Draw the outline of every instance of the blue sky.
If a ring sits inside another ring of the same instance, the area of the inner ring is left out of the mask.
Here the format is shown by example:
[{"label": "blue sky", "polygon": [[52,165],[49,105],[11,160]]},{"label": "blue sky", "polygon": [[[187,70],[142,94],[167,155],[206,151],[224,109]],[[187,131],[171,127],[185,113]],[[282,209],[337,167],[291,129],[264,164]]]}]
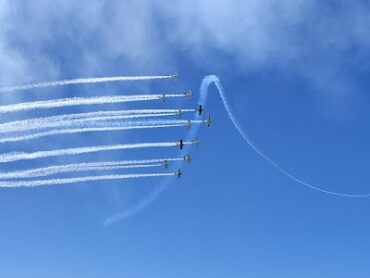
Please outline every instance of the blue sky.
[{"label": "blue sky", "polygon": [[[1,104],[63,97],[193,90],[197,98],[200,83],[205,75],[216,74],[221,79],[236,117],[258,147],[282,167],[301,179],[326,190],[350,193],[370,193],[369,150],[369,74],[370,38],[369,34],[370,6],[366,1],[310,1],[306,0],[230,1],[79,1],[0,1],[0,82],[1,86],[49,80],[97,76],[180,73],[180,80],[76,86],[1,95]],[[201,147],[188,149],[195,159],[192,164],[183,166],[183,179],[171,181],[166,190],[149,206],[128,218],[107,226],[102,223],[109,217],[131,208],[159,187],[162,181],[158,179],[87,183],[63,186],[0,190],[0,275],[6,277],[303,277],[369,277],[370,226],[367,220],[370,207],[369,199],[354,199],[334,197],[311,190],[287,178],[256,154],[242,139],[228,118],[215,88],[211,86],[205,112],[214,118],[213,128],[200,130]],[[17,144],[1,144],[1,153],[15,150],[26,151],[106,144],[176,140],[187,135],[186,128],[151,132],[122,132],[48,138]],[[131,157],[148,158],[179,154],[173,149],[129,152],[112,152],[96,155],[53,159],[48,163],[64,163],[90,159],[103,160],[125,159]],[[154,108],[194,107],[196,99],[192,102],[184,101],[149,104]],[[45,161],[2,164],[4,170],[36,167]],[[46,115],[50,112],[3,115],[3,121]],[[90,111],[73,108],[59,113]],[[141,104],[134,107],[148,107]]]}]

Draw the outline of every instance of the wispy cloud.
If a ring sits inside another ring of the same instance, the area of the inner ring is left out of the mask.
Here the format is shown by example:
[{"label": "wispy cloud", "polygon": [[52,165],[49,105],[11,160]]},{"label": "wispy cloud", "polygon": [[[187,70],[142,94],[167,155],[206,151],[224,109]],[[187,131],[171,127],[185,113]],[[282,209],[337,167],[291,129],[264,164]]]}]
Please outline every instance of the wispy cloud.
[{"label": "wispy cloud", "polygon": [[[113,66],[125,72],[145,72],[167,70],[176,68],[176,62],[173,58],[175,50],[185,54],[193,66],[203,70],[220,64],[219,56],[211,57],[207,55],[214,50],[230,55],[231,63],[240,74],[263,68],[276,68],[300,73],[319,89],[328,91],[336,79],[348,79],[346,69],[368,58],[370,41],[367,29],[370,19],[370,9],[366,3],[359,1],[352,2],[340,1],[333,3],[325,3],[321,1],[295,0],[242,1],[238,0],[224,1],[163,1],[112,1],[105,3],[98,1],[40,1],[32,2],[20,1],[14,2],[4,0],[0,1],[0,11],[2,28],[0,32],[0,53],[2,83],[13,84],[15,76],[25,79],[49,79],[56,76],[75,75],[89,75],[110,72]],[[56,57],[53,50],[57,45],[64,48],[64,52]],[[342,55],[351,51],[351,59]],[[339,86],[333,85],[333,91],[337,91]]]}]

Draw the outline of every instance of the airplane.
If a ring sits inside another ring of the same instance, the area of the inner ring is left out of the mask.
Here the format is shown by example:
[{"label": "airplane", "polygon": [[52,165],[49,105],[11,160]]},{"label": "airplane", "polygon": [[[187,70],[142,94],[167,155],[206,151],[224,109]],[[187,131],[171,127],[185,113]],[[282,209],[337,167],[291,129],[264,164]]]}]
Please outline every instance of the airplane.
[{"label": "airplane", "polygon": [[184,95],[189,97],[191,99],[193,95],[191,90],[190,90],[186,92],[185,91]]},{"label": "airplane", "polygon": [[196,138],[196,140],[193,140],[193,143],[197,145],[198,148],[200,144],[200,139],[198,138],[200,137]]},{"label": "airplane", "polygon": [[[180,147],[178,148],[182,150],[183,149],[185,144],[183,140],[184,139],[180,139],[179,143],[176,145]],[[195,139],[197,140],[193,140],[192,143],[198,146],[199,148],[200,142],[199,136],[198,138]],[[190,159],[191,161],[191,158]]]},{"label": "airplane", "polygon": [[171,77],[171,78],[175,80],[178,80],[179,79],[179,75],[176,73],[169,76]]},{"label": "airplane", "polygon": [[184,145],[183,139],[180,139],[179,144],[178,145],[180,149],[183,149]]},{"label": "airplane", "polygon": [[208,118],[203,120],[203,123],[207,125],[209,127],[210,127],[211,121],[211,117],[209,116]]},{"label": "airplane", "polygon": [[182,173],[180,169],[176,171],[175,174],[179,179],[182,175]]},{"label": "airplane", "polygon": [[182,118],[183,112],[180,108],[178,111],[178,114],[179,118]]},{"label": "airplane", "polygon": [[189,163],[190,163],[192,159],[190,155],[188,155],[184,157],[184,160],[188,162]]},{"label": "airplane", "polygon": [[167,160],[164,160],[163,165],[165,168],[168,168],[169,164]]},{"label": "airplane", "polygon": [[167,101],[166,100],[166,96],[163,92],[162,97],[163,102]]},{"label": "airplane", "polygon": [[191,120],[188,120],[187,127],[190,129],[192,125],[192,124]]},{"label": "airplane", "polygon": [[198,112],[199,114],[200,116],[204,110],[202,106],[203,105],[199,105],[195,108],[195,112]]}]

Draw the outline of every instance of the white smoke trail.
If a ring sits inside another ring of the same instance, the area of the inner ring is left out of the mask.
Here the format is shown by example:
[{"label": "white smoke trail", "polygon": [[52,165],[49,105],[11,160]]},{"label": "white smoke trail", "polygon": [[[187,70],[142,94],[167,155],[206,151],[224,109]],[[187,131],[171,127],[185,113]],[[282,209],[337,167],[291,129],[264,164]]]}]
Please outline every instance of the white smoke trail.
[{"label": "white smoke trail", "polygon": [[94,132],[119,131],[139,129],[150,129],[161,128],[182,127],[187,125],[185,124],[158,124],[156,125],[148,125],[126,126],[118,126],[96,127],[72,128],[39,132],[32,134],[20,136],[11,137],[7,137],[0,139],[0,143],[19,142],[28,140],[32,140],[44,137],[50,136],[81,133]]},{"label": "white smoke trail", "polygon": [[[205,105],[208,97],[208,90],[210,85],[215,84],[225,108],[226,111],[230,119],[239,133],[245,141],[254,151],[275,168],[283,174],[294,181],[311,189],[327,194],[340,197],[357,198],[365,198],[370,197],[370,193],[360,194],[352,194],[330,191],[314,186],[300,179],[289,173],[281,167],[261,151],[252,141],[247,135],[247,134],[242,128],[235,117],[228,102],[221,82],[217,76],[213,75],[209,75],[202,80],[200,88],[200,97],[199,95],[198,103]],[[166,179],[146,197],[133,206],[108,218],[104,221],[104,225],[111,225],[123,219],[129,218],[144,209],[159,197],[164,192],[171,180],[170,179]],[[194,129],[189,133],[192,136],[197,133],[198,129]]]},{"label": "white smoke trail", "polygon": [[61,122],[65,123],[72,120],[95,119],[103,119],[107,120],[116,117],[121,117],[124,119],[154,117],[174,116],[179,115],[180,111],[181,113],[190,112],[194,112],[194,109],[182,109],[184,110],[174,109],[139,109],[135,110],[127,110],[105,111],[90,112],[84,113],[70,114],[66,114],[55,116],[51,116],[39,118],[35,118],[23,120],[13,121],[0,124],[0,132],[12,132],[29,130],[41,128],[51,127],[62,126]]},{"label": "white smoke trail", "polygon": [[87,166],[75,165],[68,167],[70,165],[54,167],[55,168],[48,167],[48,169],[42,168],[38,169],[21,171],[17,172],[9,172],[0,174],[0,179],[23,179],[32,178],[51,175],[63,173],[77,172],[92,171],[117,170],[122,169],[148,168],[157,167],[163,166],[163,164],[146,164],[124,165],[104,163],[96,163],[96,165],[85,165]]},{"label": "white smoke trail", "polygon": [[82,171],[99,170],[112,170],[116,169],[137,168],[155,167],[164,166],[164,162],[181,161],[185,158],[164,158],[162,159],[138,160],[115,161],[101,162],[79,163],[70,164],[64,165],[51,166],[40,168],[31,169],[25,170],[0,173],[0,179],[19,179],[40,177],[58,174],[63,173],[78,172]]},{"label": "white smoke trail", "polygon": [[[111,104],[115,103],[136,102],[156,100],[159,100],[163,98],[163,94],[148,94],[146,95],[115,96],[91,97],[88,98],[78,97],[59,99],[48,100],[44,101],[38,101],[22,103],[13,104],[0,106],[0,114],[5,113],[25,111],[40,109],[46,109],[67,107],[71,106],[90,105]],[[165,94],[166,98],[171,98],[184,97],[184,94]]]},{"label": "white smoke trail", "polygon": [[[128,144],[110,145],[96,146],[88,147],[72,148],[62,149],[47,151],[40,151],[31,153],[19,152],[15,152],[0,154],[0,163],[12,162],[22,160],[30,160],[49,157],[53,157],[71,155],[76,155],[90,153],[100,152],[104,151],[123,150],[129,149],[148,148],[152,148],[156,147],[160,148],[169,147],[177,147],[179,143],[175,142],[159,142],[157,143],[144,143]],[[195,142],[186,141],[183,145],[188,145],[195,144]]]},{"label": "white smoke trail", "polygon": [[205,77],[202,82],[200,92],[200,103],[205,103],[208,95],[208,89],[211,84],[215,84],[223,103],[227,113],[230,119],[239,133],[248,145],[260,156],[269,163],[275,168],[283,174],[296,182],[309,188],[327,194],[341,197],[360,198],[370,197],[370,193],[362,194],[351,194],[332,191],[325,190],[321,188],[312,185],[300,179],[289,173],[281,167],[259,149],[252,141],[247,135],[235,117],[228,102],[222,85],[218,77],[214,75],[210,75]]},{"label": "white smoke trail", "polygon": [[[44,129],[49,128],[63,128],[67,127],[84,126],[96,122],[108,122],[127,119],[154,118],[156,118],[177,115],[173,113],[140,114],[128,115],[119,115],[119,113],[110,113],[105,116],[99,116],[87,118],[84,117],[72,119],[60,120],[59,119],[64,117],[55,116],[55,117],[40,118],[28,120],[11,122],[3,124],[0,124],[0,131],[3,135],[5,133]],[[133,121],[127,121],[130,123]]]},{"label": "white smoke trail", "polygon": [[160,76],[125,76],[109,77],[87,78],[81,78],[77,79],[65,80],[45,82],[16,86],[6,87],[0,88],[0,92],[10,92],[26,90],[40,88],[53,87],[58,86],[62,86],[76,84],[83,84],[104,83],[108,82],[131,81],[155,80],[162,79],[170,79],[175,77],[172,75],[164,75]]},{"label": "white smoke trail", "polygon": [[25,135],[7,136],[0,137],[0,143],[17,142],[36,139],[48,136],[52,136],[66,134],[71,134],[93,132],[119,131],[139,129],[171,128],[176,127],[184,127],[203,123],[203,121],[193,120],[194,121],[178,120],[157,120],[135,121],[114,121],[114,119],[110,119],[102,121],[98,119],[89,119],[89,121],[85,120],[71,121],[67,123],[61,123],[62,125],[58,127],[60,129],[52,129],[40,131],[32,131]]},{"label": "white smoke trail", "polygon": [[6,188],[27,187],[47,186],[54,185],[61,185],[75,183],[94,181],[109,180],[134,179],[132,178],[156,177],[170,176],[174,176],[174,173],[153,173],[149,174],[132,174],[114,175],[92,176],[81,177],[71,178],[59,178],[43,180],[19,181],[8,181],[0,182],[0,188]]}]

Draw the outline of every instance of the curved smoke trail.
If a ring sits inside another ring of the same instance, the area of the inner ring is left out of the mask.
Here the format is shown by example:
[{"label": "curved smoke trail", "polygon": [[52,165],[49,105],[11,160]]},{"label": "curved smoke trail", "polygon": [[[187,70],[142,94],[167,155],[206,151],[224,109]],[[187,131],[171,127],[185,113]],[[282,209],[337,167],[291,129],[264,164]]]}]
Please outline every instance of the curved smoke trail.
[{"label": "curved smoke trail", "polygon": [[[214,84],[218,91],[226,111],[234,126],[247,144],[260,156],[266,161],[280,172],[289,178],[298,183],[311,189],[327,194],[340,197],[357,198],[365,198],[370,197],[370,193],[360,194],[353,194],[330,191],[314,186],[300,179],[289,173],[281,167],[259,149],[247,135],[234,115],[226,97],[224,89],[220,80],[216,75],[210,75],[203,78],[200,88],[200,95],[198,101],[198,103],[205,105],[208,97],[208,90],[210,85]],[[164,180],[161,184],[135,205],[127,209],[108,218],[104,221],[104,225],[111,225],[121,220],[132,216],[148,206],[161,195],[167,187],[171,179],[169,178]],[[189,135],[188,138],[198,132],[197,126]]]},{"label": "curved smoke trail", "polygon": [[[159,186],[158,186],[150,192],[149,192],[147,196],[134,205],[121,212],[115,214],[111,216],[104,220],[103,224],[106,226],[111,225],[123,219],[129,218],[144,209],[158,198],[166,189],[170,183],[174,178],[174,176],[169,176],[162,180]],[[199,131],[200,125],[194,125],[185,139],[185,141],[190,142],[197,135]],[[179,168],[184,161],[178,161],[174,164],[174,168]],[[180,156],[184,156],[187,152],[185,150],[181,150]],[[202,103],[200,101],[202,97],[202,93],[200,93],[200,97],[198,103]],[[199,121],[200,117],[197,117]]]},{"label": "curved smoke trail", "polygon": [[205,77],[202,82],[200,90],[200,103],[205,103],[207,99],[208,93],[208,89],[211,84],[215,84],[223,103],[227,113],[230,119],[239,133],[247,144],[260,156],[271,165],[283,174],[294,181],[311,189],[327,194],[341,197],[358,198],[363,198],[370,197],[370,193],[360,194],[351,194],[325,190],[321,188],[312,185],[296,177],[285,170],[276,163],[258,148],[252,141],[247,134],[243,129],[234,115],[227,100],[223,87],[218,77],[214,75],[210,75]]},{"label": "curved smoke trail", "polygon": [[20,91],[39,88],[53,87],[58,86],[62,86],[76,84],[83,84],[104,83],[108,82],[129,81],[137,81],[150,80],[167,79],[176,78],[176,75],[165,75],[161,76],[124,76],[110,77],[88,78],[82,78],[76,79],[45,82],[17,86],[0,88],[0,92],[9,92]]}]

